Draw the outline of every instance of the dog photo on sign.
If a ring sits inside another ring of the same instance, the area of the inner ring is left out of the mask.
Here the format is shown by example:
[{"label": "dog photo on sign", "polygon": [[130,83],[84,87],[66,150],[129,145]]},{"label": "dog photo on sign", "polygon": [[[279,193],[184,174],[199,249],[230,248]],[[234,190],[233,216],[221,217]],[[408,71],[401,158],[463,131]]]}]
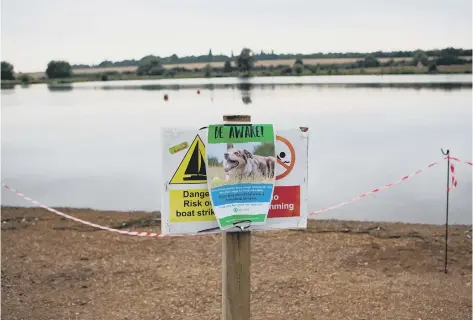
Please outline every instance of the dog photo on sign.
[{"label": "dog photo on sign", "polygon": [[274,142],[246,142],[248,143],[220,144],[208,145],[207,149],[208,157],[207,176],[209,181],[212,181],[212,186],[224,185],[230,183],[241,182],[245,182],[249,183],[254,182],[272,182],[274,178],[276,159]]}]

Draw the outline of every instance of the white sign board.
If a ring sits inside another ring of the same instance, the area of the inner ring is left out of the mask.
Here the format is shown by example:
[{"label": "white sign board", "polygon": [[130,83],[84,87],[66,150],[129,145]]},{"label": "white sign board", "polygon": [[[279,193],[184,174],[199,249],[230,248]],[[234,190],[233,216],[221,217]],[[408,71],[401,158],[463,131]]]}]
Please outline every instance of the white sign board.
[{"label": "white sign board", "polygon": [[[205,165],[208,129],[201,130],[185,127],[183,128],[164,128],[162,132],[162,165],[165,187],[162,196],[161,221],[163,234],[192,234],[204,232],[221,232],[210,201],[207,179],[207,170]],[[276,181],[269,213],[265,225],[248,225],[246,230],[269,230],[307,227],[307,218],[308,134],[298,127],[291,129],[276,129],[275,151],[277,160],[276,169]],[[241,231],[238,227],[226,231]]]}]

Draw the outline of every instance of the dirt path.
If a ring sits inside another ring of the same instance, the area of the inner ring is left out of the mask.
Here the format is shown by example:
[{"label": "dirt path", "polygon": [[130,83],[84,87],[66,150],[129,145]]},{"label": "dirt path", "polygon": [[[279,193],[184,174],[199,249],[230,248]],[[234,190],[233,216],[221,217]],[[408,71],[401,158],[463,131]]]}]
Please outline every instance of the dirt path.
[{"label": "dirt path", "polygon": [[[471,319],[471,248],[471,226],[453,226],[450,230],[450,267],[448,276],[443,273],[443,226],[383,223],[363,223],[336,221],[312,221],[307,231],[285,231],[254,233],[252,240],[251,319]],[[148,239],[123,236],[95,230],[66,220],[41,209],[23,208],[2,208],[2,319],[220,319],[221,297],[221,250],[220,235],[193,238]],[[119,213],[64,209],[67,213],[101,224],[135,230],[160,231],[158,215],[146,213]]]}]

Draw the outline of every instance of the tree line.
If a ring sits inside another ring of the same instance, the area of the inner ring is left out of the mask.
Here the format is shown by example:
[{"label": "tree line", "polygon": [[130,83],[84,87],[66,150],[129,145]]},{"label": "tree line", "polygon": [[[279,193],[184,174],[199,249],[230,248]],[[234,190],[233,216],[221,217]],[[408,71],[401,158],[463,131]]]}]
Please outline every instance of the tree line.
[{"label": "tree line", "polygon": [[[179,57],[175,54],[167,57],[161,57],[152,55],[148,55],[138,60],[133,59],[114,62],[106,60],[96,65],[89,65],[81,64],[71,65],[75,69],[79,69],[84,68],[138,66],[147,60],[156,58],[160,60],[162,64],[206,63],[216,62],[235,61],[238,56],[234,56],[233,51],[230,56],[221,54],[217,55],[213,55],[210,48],[208,55],[190,56]],[[277,54],[272,51],[269,53],[262,51],[254,54],[255,59],[259,61],[269,60],[292,59],[299,59],[358,58],[363,58],[367,56],[371,56],[375,58],[408,58],[413,56],[418,50],[413,51],[397,51],[387,52],[379,51],[367,53],[354,52],[338,53],[332,53],[292,54]],[[442,55],[467,56],[472,56],[472,49],[466,49],[456,48],[448,47],[450,48],[429,50],[423,51],[428,57],[437,57]]]},{"label": "tree line", "polygon": [[[379,62],[380,54],[396,54],[379,52],[361,56],[355,62],[309,65],[305,65],[303,59],[310,55],[286,56],[282,58],[279,54],[279,59],[296,59],[292,66],[283,65],[271,66],[256,66],[255,62],[261,59],[262,54],[255,54],[250,48],[243,48],[239,55],[232,57],[226,57],[222,68],[212,67],[209,62],[204,68],[197,68],[191,69],[177,66],[172,68],[165,69],[166,60],[156,56],[150,55],[144,57],[137,62],[137,68],[135,72],[121,72],[125,74],[130,73],[140,76],[165,76],[174,77],[177,73],[188,72],[204,72],[204,77],[210,77],[216,73],[226,73],[237,72],[242,76],[250,76],[252,71],[270,71],[279,70],[279,75],[288,75],[293,73],[300,74],[307,70],[314,74],[320,71],[329,70],[329,72],[345,69],[359,69],[379,67],[408,66],[425,66],[430,71],[436,71],[438,65],[471,64],[471,60],[462,59],[466,55],[471,55],[471,50],[448,48],[435,51],[426,51],[418,50],[410,52],[409,56],[403,57],[412,59],[398,61],[394,60],[395,56],[384,62]],[[73,69],[77,67],[66,61],[53,60],[48,63],[45,72],[48,79],[61,79],[73,76]],[[1,64],[1,80],[15,80],[14,66],[4,60]],[[108,76],[119,72],[111,71],[101,74],[101,80],[108,80]],[[169,58],[172,63],[183,63],[174,55]],[[28,75],[22,73],[18,80],[28,82]],[[210,50],[207,58],[213,59],[212,51]],[[217,55],[217,61],[226,56]],[[355,58],[352,53],[350,58]]]},{"label": "tree line", "polygon": [[[48,64],[45,72],[47,77],[50,79],[67,78],[73,76],[72,68],[69,62],[65,61],[56,61],[52,60]],[[14,66],[8,62],[2,60],[1,65],[1,80],[15,80],[16,78],[14,70]],[[26,74],[21,74],[18,80],[25,82],[29,82],[29,76]]]}]

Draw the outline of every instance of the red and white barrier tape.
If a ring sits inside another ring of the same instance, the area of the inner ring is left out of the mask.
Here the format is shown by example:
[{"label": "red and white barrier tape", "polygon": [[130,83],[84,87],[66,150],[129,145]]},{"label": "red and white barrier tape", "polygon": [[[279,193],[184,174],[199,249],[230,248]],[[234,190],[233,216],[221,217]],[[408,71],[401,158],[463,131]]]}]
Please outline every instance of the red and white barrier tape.
[{"label": "red and white barrier tape", "polygon": [[348,201],[343,202],[339,204],[328,207],[315,212],[309,213],[309,216],[318,214],[333,210],[362,199],[372,194],[374,194],[398,184],[403,182],[424,171],[439,164],[438,162],[434,162],[434,163],[429,164],[426,168],[417,170],[409,175],[404,176],[398,180],[394,182],[372,190],[368,192],[362,194]]},{"label": "red and white barrier tape", "polygon": [[[2,182],[2,186],[28,201],[38,206],[63,217],[92,227],[107,231],[115,232],[119,234],[132,236],[160,238],[165,237],[175,237],[190,236],[207,235],[211,233],[201,233],[181,235],[165,235],[153,232],[145,232],[121,230],[99,225],[91,222],[74,217],[59,211],[41,203],[27,196]],[[348,201],[310,213],[309,216],[318,214],[336,209],[364,198],[369,195],[374,194],[403,182],[424,171],[439,164],[437,161],[427,166],[426,168],[415,171],[409,175],[405,176],[394,182],[372,190]],[[450,167],[452,175],[452,187],[448,189],[450,191],[456,187],[458,182],[454,175],[454,167],[452,163]],[[471,165],[473,165],[472,161],[464,161],[458,158],[450,157],[451,160],[462,162]]]},{"label": "red and white barrier tape", "polygon": [[[456,188],[457,184],[458,184],[458,180],[455,175],[455,166],[452,162],[450,165],[451,179],[451,186],[449,186],[447,190],[449,192]],[[448,155],[448,156],[443,159],[448,159],[473,166],[473,162],[471,161],[466,161],[459,158]]]},{"label": "red and white barrier tape", "polygon": [[23,194],[17,190],[3,183],[2,182],[2,186],[28,201],[38,206],[63,217],[89,226],[97,228],[102,230],[114,232],[124,235],[138,236],[143,237],[161,237],[164,236],[158,233],[146,232],[141,232],[121,230],[99,225],[74,217],[59,211],[41,203]]},{"label": "red and white barrier tape", "polygon": [[455,167],[453,163],[451,163],[449,168],[451,173],[451,186],[448,187],[447,191],[449,192],[456,188],[458,181],[455,176]]},{"label": "red and white barrier tape", "polygon": [[460,159],[456,157],[453,157],[449,155],[450,156],[445,157],[444,159],[450,158],[450,160],[452,160],[473,166],[473,162],[471,161],[467,161]]}]

